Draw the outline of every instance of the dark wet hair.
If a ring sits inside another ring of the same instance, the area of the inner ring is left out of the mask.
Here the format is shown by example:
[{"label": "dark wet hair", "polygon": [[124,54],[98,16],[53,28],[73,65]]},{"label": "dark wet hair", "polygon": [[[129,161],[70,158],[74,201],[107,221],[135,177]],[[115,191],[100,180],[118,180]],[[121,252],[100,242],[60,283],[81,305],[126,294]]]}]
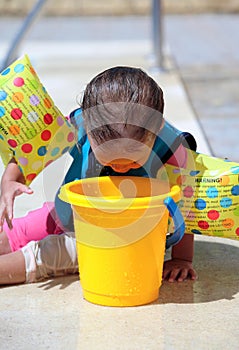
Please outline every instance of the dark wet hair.
[{"label": "dark wet hair", "polygon": [[132,138],[142,141],[149,131],[155,134],[157,134],[161,126],[164,107],[163,91],[154,80],[141,69],[130,67],[118,66],[106,70],[94,77],[86,87],[83,98],[82,104],[83,116],[86,129],[93,139],[99,144],[110,139],[119,138],[126,134]]}]

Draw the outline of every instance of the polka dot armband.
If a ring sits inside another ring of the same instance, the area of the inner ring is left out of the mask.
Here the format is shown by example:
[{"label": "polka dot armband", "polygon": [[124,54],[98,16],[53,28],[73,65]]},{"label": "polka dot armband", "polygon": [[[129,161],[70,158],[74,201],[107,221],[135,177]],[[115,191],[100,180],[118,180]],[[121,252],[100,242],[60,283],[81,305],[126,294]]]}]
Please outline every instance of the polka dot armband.
[{"label": "polka dot armband", "polygon": [[28,184],[48,165],[70,149],[74,143],[74,132],[73,127],[58,109],[42,84],[33,67],[27,55],[26,55],[13,63],[0,74],[0,154],[4,164],[6,165],[13,155],[17,161],[19,166],[25,177]]},{"label": "polka dot armband", "polygon": [[233,239],[239,239],[239,163],[231,162],[222,159],[216,158],[201,154],[188,150],[188,162],[186,169],[181,169],[171,165],[166,164],[158,173],[158,178],[169,181],[170,185],[177,184],[181,186],[182,194],[182,198],[179,206],[185,220],[186,229],[186,233],[200,234],[205,235],[223,237]]}]

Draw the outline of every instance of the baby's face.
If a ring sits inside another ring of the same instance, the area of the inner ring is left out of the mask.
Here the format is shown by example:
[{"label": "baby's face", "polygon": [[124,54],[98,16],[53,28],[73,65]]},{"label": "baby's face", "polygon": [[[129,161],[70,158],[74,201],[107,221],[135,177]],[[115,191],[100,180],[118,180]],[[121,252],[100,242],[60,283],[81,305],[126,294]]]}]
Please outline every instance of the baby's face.
[{"label": "baby's face", "polygon": [[135,169],[143,166],[146,162],[150,154],[154,144],[156,136],[152,134],[149,134],[144,142],[140,142],[133,139],[123,138],[116,139],[105,142],[100,145],[96,145],[93,140],[89,135],[89,138],[93,152],[98,160],[102,165],[110,166],[114,171],[121,173],[125,173],[131,169]]}]

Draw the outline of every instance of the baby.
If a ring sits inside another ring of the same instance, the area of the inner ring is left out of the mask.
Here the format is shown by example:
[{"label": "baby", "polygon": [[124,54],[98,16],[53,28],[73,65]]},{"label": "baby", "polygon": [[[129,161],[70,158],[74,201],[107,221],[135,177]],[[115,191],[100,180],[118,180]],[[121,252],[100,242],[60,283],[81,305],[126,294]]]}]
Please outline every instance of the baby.
[{"label": "baby", "polygon": [[[140,69],[131,67],[113,67],[97,75],[86,87],[81,107],[71,113],[70,118],[76,129],[78,138],[76,144],[70,152],[73,160],[64,180],[64,184],[85,177],[108,175],[156,177],[157,173],[164,163],[185,167],[187,163],[187,153],[185,147],[196,149],[195,139],[189,134],[180,132],[163,118],[164,102],[162,90],[153,79]],[[24,193],[31,194],[32,190],[24,184],[24,179],[17,165],[17,161],[13,158],[5,169],[1,183],[0,212],[1,225],[0,266],[0,283],[11,283],[32,282],[54,275],[71,273],[77,271],[77,262],[74,236],[70,232],[74,231],[72,210],[70,205],[60,200],[57,193],[54,203],[45,202],[42,208],[32,211],[22,218],[13,219],[13,205],[15,196]],[[172,281],[182,281],[188,278],[196,279],[196,273],[192,265],[193,255],[193,235],[185,234],[182,240],[172,248],[172,258],[164,263],[163,278]]]}]

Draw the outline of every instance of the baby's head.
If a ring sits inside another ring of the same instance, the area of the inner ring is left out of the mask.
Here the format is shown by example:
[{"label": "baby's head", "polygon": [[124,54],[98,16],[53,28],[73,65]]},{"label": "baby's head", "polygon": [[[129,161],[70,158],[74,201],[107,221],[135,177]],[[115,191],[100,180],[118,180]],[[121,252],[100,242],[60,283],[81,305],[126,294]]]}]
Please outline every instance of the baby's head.
[{"label": "baby's head", "polygon": [[[107,164],[113,167],[125,160],[131,160],[130,167],[136,167],[145,163],[153,146],[155,138],[163,124],[163,114],[164,106],[163,93],[161,89],[153,79],[140,69],[136,68],[119,66],[111,68],[99,74],[89,82],[85,90],[82,103],[83,116],[86,130],[92,147],[97,158],[103,164]],[[119,168],[123,170],[123,165]]]}]

